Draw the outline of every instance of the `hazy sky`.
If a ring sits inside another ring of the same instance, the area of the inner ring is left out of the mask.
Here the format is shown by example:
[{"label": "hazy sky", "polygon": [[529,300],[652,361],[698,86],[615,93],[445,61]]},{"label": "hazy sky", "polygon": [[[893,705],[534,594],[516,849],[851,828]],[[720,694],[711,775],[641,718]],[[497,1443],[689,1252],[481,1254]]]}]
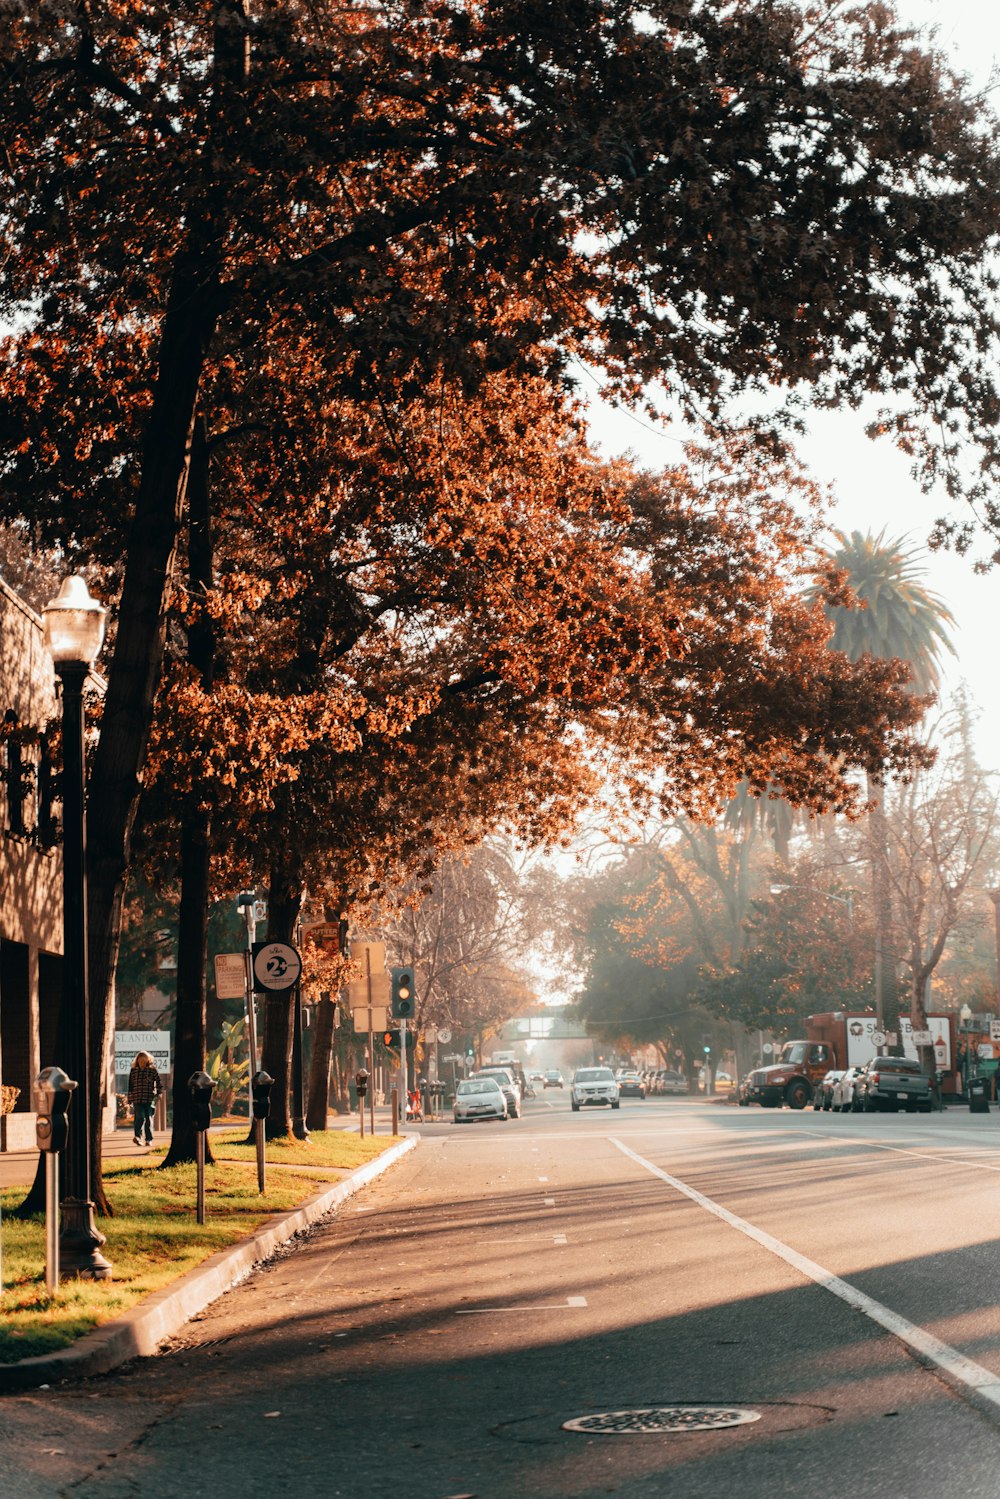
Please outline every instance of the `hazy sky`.
[{"label": "hazy sky", "polygon": [[[949,511],[947,500],[923,494],[910,478],[906,460],[888,444],[870,442],[863,436],[863,419],[849,414],[819,413],[810,423],[810,437],[799,449],[819,480],[833,485],[838,502],[830,521],[841,530],[886,530],[891,537],[910,536],[914,543],[924,543],[936,516]],[[955,643],[959,657],[946,663],[946,682],[953,684],[965,679],[981,712],[978,737],[980,755],[986,765],[1000,769],[1000,570],[983,577],[974,574],[970,563],[946,554],[926,554],[927,583],[944,599],[956,617]],[[917,25],[937,25],[939,45],[980,88],[987,87],[991,68],[1000,57],[1000,5],[982,0],[898,0],[899,15]],[[632,450],[643,462],[652,465],[677,461],[677,440],[656,433],[625,414],[606,410],[595,411],[594,436],[608,451]],[[994,90],[995,107],[1000,111],[1000,90]]]}]

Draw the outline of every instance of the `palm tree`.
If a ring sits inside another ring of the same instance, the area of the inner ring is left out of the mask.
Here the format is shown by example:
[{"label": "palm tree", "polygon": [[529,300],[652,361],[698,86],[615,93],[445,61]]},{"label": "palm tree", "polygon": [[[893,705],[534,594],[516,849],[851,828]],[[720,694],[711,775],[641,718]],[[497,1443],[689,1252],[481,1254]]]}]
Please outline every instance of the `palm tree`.
[{"label": "palm tree", "polygon": [[[835,627],[831,645],[855,661],[867,655],[905,661],[911,669],[913,690],[924,695],[937,689],[941,652],[956,653],[948,631],[956,622],[943,600],[924,585],[920,549],[909,544],[907,538],[888,539],[884,530],[878,534],[834,532],[837,544],[830,555],[833,565],[844,574],[861,607],[825,604],[826,613]],[[868,791],[873,810],[868,826],[875,923],[875,982],[877,1010],[890,1028],[898,1029],[898,990],[894,980],[889,986],[888,1004],[883,999],[883,953],[893,959],[892,906],[888,875],[888,843],[881,787],[869,780]],[[822,587],[817,583],[812,596],[822,598]]]},{"label": "palm tree", "polygon": [[942,651],[956,655],[948,630],[956,622],[943,600],[924,585],[919,548],[908,546],[906,538],[887,539],[884,530],[876,536],[855,531],[850,534],[835,532],[837,547],[830,555],[834,566],[844,572],[862,607],[826,605],[826,612],[834,626],[833,646],[855,661],[866,655],[904,660],[911,668],[914,690],[922,694],[936,690],[939,678],[939,659]]}]

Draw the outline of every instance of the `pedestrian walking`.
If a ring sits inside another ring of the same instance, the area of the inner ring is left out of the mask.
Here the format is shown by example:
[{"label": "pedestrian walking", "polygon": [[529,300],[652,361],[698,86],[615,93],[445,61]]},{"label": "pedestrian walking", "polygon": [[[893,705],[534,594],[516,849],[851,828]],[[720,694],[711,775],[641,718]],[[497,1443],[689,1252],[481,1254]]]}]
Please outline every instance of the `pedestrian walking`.
[{"label": "pedestrian walking", "polygon": [[156,1099],[162,1088],[160,1077],[150,1055],[143,1050],[137,1054],[129,1075],[128,1098],[133,1110],[134,1127],[133,1136],[135,1145],[142,1145],[144,1136],[146,1145],[153,1144],[152,1119]]}]

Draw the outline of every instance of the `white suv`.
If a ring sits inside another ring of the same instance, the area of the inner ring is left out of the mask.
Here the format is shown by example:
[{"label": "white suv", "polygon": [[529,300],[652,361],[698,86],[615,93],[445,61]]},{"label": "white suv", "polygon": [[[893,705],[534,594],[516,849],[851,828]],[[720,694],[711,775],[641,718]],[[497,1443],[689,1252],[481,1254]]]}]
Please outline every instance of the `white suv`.
[{"label": "white suv", "polygon": [[618,1109],[620,1105],[619,1087],[610,1068],[606,1067],[577,1068],[573,1078],[571,1097],[571,1107],[574,1112],[586,1105],[609,1105],[614,1109]]}]

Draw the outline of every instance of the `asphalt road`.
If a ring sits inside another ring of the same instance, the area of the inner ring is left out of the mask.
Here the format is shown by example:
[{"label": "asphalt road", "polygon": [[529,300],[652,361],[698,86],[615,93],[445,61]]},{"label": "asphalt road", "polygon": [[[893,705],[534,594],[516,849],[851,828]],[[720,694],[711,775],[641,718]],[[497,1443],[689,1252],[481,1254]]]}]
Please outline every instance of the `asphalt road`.
[{"label": "asphalt road", "polygon": [[[693,1100],[624,1100],[620,1110],[571,1114],[567,1094],[529,1101],[523,1119],[503,1124],[423,1125],[421,1147],[265,1270],[218,1302],[166,1351],[111,1377],[0,1401],[0,1494],[25,1499],[133,1499],[152,1495],[344,1496],[348,1499],[622,1495],[701,1499],[828,1495],[996,1499],[1000,1484],[1000,1115],[859,1116],[734,1109]],[[572,1419],[691,1406],[748,1410],[758,1419],[723,1429],[603,1434],[563,1429]]]}]

